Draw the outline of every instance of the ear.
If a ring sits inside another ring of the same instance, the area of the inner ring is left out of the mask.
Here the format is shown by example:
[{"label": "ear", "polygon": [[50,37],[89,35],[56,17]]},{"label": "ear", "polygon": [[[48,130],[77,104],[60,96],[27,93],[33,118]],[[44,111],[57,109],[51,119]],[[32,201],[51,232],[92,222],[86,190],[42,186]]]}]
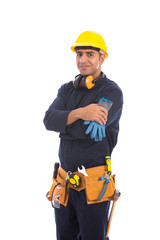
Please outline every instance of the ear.
[{"label": "ear", "polygon": [[102,54],[100,57],[100,64],[103,64],[105,59],[105,54]]}]

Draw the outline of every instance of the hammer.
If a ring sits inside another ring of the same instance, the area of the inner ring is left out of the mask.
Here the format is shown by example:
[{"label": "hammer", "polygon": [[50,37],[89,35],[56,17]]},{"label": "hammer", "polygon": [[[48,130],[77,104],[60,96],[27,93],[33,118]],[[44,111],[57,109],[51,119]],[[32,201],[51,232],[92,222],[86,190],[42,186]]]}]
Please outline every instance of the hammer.
[{"label": "hammer", "polygon": [[114,198],[111,210],[109,218],[107,232],[106,237],[107,239],[109,235],[109,231],[110,229],[111,223],[113,216],[114,211],[116,202],[120,196],[122,194],[117,190],[116,189],[113,197]]}]

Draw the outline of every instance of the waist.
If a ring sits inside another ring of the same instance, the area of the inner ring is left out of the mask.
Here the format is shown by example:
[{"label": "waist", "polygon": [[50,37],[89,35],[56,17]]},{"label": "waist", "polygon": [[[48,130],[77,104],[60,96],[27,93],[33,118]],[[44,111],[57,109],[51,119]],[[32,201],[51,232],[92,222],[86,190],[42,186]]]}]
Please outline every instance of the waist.
[{"label": "waist", "polygon": [[[78,191],[80,191],[86,188],[86,181],[88,181],[97,176],[97,177],[102,176],[104,176],[107,171],[107,165],[101,165],[103,166],[98,166],[85,169],[85,173],[86,172],[88,176],[86,176],[82,173],[78,171],[72,172],[72,174],[78,175],[80,178],[81,179],[80,184],[77,188],[74,188],[72,184],[69,183],[69,187],[74,189]],[[65,182],[68,176],[68,172],[66,171],[61,167],[59,167],[58,173],[59,177],[59,181],[62,183],[64,180]],[[60,180],[61,178],[62,182]]]}]

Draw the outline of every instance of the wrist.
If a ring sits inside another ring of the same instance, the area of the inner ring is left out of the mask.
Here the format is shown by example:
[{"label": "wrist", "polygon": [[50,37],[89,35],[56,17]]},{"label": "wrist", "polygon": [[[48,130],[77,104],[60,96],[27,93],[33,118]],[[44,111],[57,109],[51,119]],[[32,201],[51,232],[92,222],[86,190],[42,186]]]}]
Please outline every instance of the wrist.
[{"label": "wrist", "polygon": [[68,126],[69,125],[73,123],[79,119],[81,118],[81,111],[78,107],[78,109],[73,110],[69,113],[66,125]]},{"label": "wrist", "polygon": [[75,115],[77,118],[78,119],[83,119],[83,108],[79,108],[74,110],[75,111]]}]

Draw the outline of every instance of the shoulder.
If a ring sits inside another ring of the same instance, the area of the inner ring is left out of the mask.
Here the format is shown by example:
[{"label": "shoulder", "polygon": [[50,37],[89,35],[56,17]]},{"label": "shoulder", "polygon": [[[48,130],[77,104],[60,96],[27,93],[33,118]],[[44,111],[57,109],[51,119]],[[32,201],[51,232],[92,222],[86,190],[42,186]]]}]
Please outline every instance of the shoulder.
[{"label": "shoulder", "polygon": [[65,93],[67,93],[69,89],[73,87],[73,81],[69,81],[71,82],[68,82],[64,84],[59,88],[58,93],[63,96],[67,94]]},{"label": "shoulder", "polygon": [[105,76],[104,87],[104,91],[111,92],[114,94],[118,95],[119,96],[123,97],[123,93],[122,90],[118,84],[112,80],[106,77]]},{"label": "shoulder", "polygon": [[103,94],[104,96],[108,96],[110,99],[111,100],[114,102],[121,102],[122,104],[123,100],[123,94],[122,90],[117,83],[110,79],[105,76],[103,86]]},{"label": "shoulder", "polygon": [[124,94],[122,92],[122,90],[118,84],[112,80],[108,78],[105,76],[104,81],[105,79],[104,84],[104,88],[110,90],[108,91],[113,91],[113,90],[122,93],[120,94]]}]

